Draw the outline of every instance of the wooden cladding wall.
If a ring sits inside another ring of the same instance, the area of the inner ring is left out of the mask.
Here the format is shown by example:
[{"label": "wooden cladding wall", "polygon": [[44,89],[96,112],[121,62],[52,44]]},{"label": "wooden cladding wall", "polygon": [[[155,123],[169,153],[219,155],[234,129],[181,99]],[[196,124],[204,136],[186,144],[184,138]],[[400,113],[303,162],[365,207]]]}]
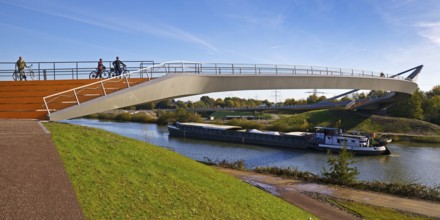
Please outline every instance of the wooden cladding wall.
[{"label": "wooden cladding wall", "polygon": [[[52,80],[50,81],[0,81],[0,118],[27,119],[39,119],[43,120],[47,119],[47,111],[43,101],[43,97],[89,84],[99,80]],[[78,97],[81,101],[86,101],[103,95],[102,87],[98,84],[84,89],[79,92]],[[59,98],[52,100],[49,106],[51,109],[58,110],[69,107],[76,104],[74,96],[67,95],[66,97]],[[116,79],[113,81],[106,81],[106,93],[109,94],[113,92],[127,87],[125,80]],[[132,78],[134,79],[129,79],[130,85],[138,84],[147,81],[147,79]]]}]

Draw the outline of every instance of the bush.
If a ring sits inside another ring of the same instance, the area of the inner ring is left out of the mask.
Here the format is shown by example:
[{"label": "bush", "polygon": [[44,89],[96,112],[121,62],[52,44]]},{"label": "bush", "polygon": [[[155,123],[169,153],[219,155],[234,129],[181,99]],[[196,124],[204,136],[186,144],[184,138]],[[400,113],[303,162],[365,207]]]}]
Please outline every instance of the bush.
[{"label": "bush", "polygon": [[324,177],[324,181],[331,183],[340,184],[340,185],[344,184],[348,184],[356,182],[356,178],[359,173],[358,168],[349,166],[354,163],[353,156],[350,152],[348,152],[345,145],[337,158],[332,157],[330,150],[327,153],[329,157],[327,162],[330,167],[328,172],[323,166],[322,174]]},{"label": "bush", "polygon": [[138,122],[143,122],[148,123],[155,122],[155,119],[149,115],[143,112],[137,112],[139,113],[132,114],[131,119],[131,121]]},{"label": "bush", "polygon": [[268,174],[290,178],[298,179],[298,178],[303,180],[310,181],[314,180],[317,178],[315,174],[305,171],[307,172],[300,171],[296,168],[292,168],[288,167],[288,168],[268,167],[256,167],[253,171],[258,172],[256,173]]},{"label": "bush", "polygon": [[115,119],[118,121],[131,121],[131,114],[127,112],[123,112],[123,113],[118,114]]},{"label": "bush", "polygon": [[104,120],[115,120],[117,116],[117,113],[107,113],[103,112],[105,113],[98,113],[98,118]]}]

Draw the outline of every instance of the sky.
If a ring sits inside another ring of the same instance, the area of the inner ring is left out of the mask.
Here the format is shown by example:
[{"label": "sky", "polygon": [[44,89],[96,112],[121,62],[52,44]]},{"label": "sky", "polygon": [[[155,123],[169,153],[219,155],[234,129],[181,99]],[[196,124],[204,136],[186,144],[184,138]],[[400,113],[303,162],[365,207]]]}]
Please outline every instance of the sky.
[{"label": "sky", "polygon": [[[417,81],[421,91],[428,91],[440,83],[440,0],[279,0],[275,1],[263,0],[147,0],[105,1],[77,0],[73,1],[61,0],[0,0],[0,61],[7,62],[16,61],[19,55],[27,61],[69,61],[88,60],[92,61],[100,59],[111,60],[118,56],[123,60],[150,60],[160,62],[180,60],[211,63],[283,64],[337,67],[370,70],[377,72],[396,73],[421,65],[425,66]],[[213,97],[237,96],[243,98],[253,98],[275,100],[275,92],[279,101],[288,98],[298,98],[310,95],[306,90],[239,91],[213,94],[207,94]],[[324,90],[326,96],[336,95],[340,91]],[[186,99],[197,99],[201,96],[194,96]]]}]

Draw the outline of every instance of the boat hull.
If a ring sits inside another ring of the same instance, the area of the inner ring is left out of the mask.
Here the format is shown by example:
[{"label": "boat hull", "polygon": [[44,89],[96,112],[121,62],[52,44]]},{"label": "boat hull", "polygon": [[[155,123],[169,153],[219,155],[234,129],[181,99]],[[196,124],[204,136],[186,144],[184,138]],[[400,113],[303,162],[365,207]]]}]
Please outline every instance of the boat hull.
[{"label": "boat hull", "polygon": [[171,125],[168,126],[169,133],[171,136],[189,138],[218,141],[227,142],[247,144],[260,145],[278,147],[300,149],[306,149],[310,147],[310,143],[306,139],[304,136],[279,136],[260,134],[256,134],[244,132],[230,131],[218,132],[216,133],[212,131],[202,132],[197,132],[181,129]]},{"label": "boat hull", "polygon": [[[388,155],[391,153],[390,152],[386,146],[379,146],[375,147],[363,147],[355,148],[347,147],[346,149],[347,151],[359,156],[371,156]],[[330,150],[333,153],[339,153],[342,151],[343,147],[344,146],[340,146],[326,145],[321,144],[317,146],[319,150],[326,151]]]},{"label": "boat hull", "polygon": [[[304,133],[300,135],[281,134],[277,132],[269,132],[237,130],[237,127],[229,128],[234,126],[223,126],[194,123],[177,123],[172,125],[168,125],[169,136],[188,138],[237,143],[259,145],[297,149],[308,149],[322,151],[327,151],[329,150],[334,153],[338,153],[343,149],[342,145],[320,143],[316,141],[316,136],[310,133],[306,134]],[[389,155],[390,151],[384,146],[375,146],[361,147],[349,146],[345,149],[355,155],[377,156],[380,155]]]}]

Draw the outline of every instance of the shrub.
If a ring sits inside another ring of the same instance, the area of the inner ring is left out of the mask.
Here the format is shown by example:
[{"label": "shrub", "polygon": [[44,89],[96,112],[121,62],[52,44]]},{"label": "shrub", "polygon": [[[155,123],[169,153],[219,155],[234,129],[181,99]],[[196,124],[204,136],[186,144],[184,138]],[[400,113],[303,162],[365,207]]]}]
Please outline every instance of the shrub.
[{"label": "shrub", "polygon": [[322,174],[324,177],[324,181],[337,184],[348,184],[356,182],[356,178],[359,173],[358,168],[349,166],[354,163],[353,156],[350,152],[348,152],[345,145],[337,158],[332,157],[330,150],[327,153],[329,157],[327,162],[330,167],[328,172],[323,166]]},{"label": "shrub", "polygon": [[132,114],[131,119],[131,121],[138,122],[144,122],[148,123],[156,121],[155,120],[155,119],[149,115],[143,112],[137,112],[139,113]]},{"label": "shrub", "polygon": [[123,112],[123,113],[118,114],[115,119],[118,121],[131,121],[131,114],[127,112]]},{"label": "shrub", "polygon": [[99,119],[108,120],[115,120],[115,119],[117,115],[116,113],[109,113],[103,112],[105,113],[98,113],[98,117]]}]

